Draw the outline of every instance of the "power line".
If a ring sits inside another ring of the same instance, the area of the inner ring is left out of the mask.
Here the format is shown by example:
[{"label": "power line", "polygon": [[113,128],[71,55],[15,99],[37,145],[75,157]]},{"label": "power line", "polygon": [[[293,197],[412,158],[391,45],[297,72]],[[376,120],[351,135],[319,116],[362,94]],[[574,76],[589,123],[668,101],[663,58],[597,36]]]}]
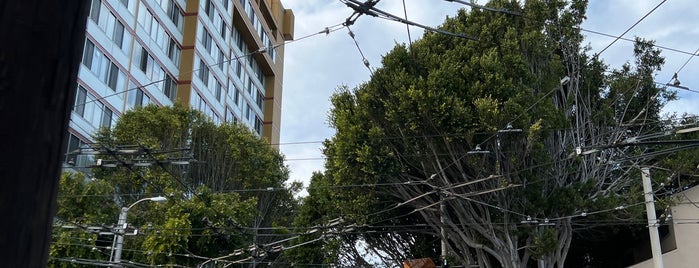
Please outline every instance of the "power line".
[{"label": "power line", "polygon": [[[411,48],[412,46],[412,40],[411,36],[410,29],[409,25],[406,24],[407,35],[409,42]],[[405,0],[402,0],[403,9],[405,17],[405,20],[408,20],[407,9],[406,5]]]},{"label": "power line", "polygon": [[349,26],[345,26],[348,30],[348,34],[354,42],[354,43],[358,50],[362,59],[363,63],[373,76],[373,71],[371,67],[370,68],[370,63],[362,51],[357,40],[356,40],[354,32],[351,30]]},{"label": "power line", "polygon": [[668,0],[663,0],[651,10],[642,17],[620,35],[614,40],[604,48],[593,56],[592,58],[596,58],[610,47],[617,41],[636,26],[638,24],[642,21],[648,16],[652,13],[664,3]]},{"label": "power line", "polygon": [[[450,36],[455,37],[471,40],[477,41],[477,38],[463,34],[451,32],[431,27],[401,18],[399,17],[379,9],[374,6],[379,1],[366,0],[368,1],[363,3],[356,0],[338,0],[343,3],[344,3],[349,7],[355,10],[355,14],[365,14],[383,19],[390,20],[422,28],[426,30]],[[354,23],[354,21],[346,21],[346,27]]]},{"label": "power line", "polygon": [[468,2],[460,0],[446,0],[444,1],[450,2],[454,2],[469,6],[473,8],[476,8],[494,12],[503,13],[512,15],[521,16],[522,14],[523,13],[508,10],[506,9],[491,8],[486,6],[476,4],[472,2]]},{"label": "power line", "polygon": [[[636,41],[637,40],[621,37],[623,36],[609,34],[593,30],[583,28],[579,27],[581,31],[595,34],[608,37],[617,38],[617,39],[635,43]],[[698,52],[693,53],[665,46],[654,44],[651,46],[655,47],[675,52],[690,55],[696,55],[697,53]]]},{"label": "power line", "polygon": [[[215,66],[221,63],[229,63],[236,60],[257,54],[266,53],[268,49],[273,49],[306,39],[315,36],[323,34],[328,34],[332,32],[336,31],[344,27],[342,23],[341,23],[326,27],[322,30],[318,32],[312,33],[294,40],[287,41],[270,47],[262,47],[256,51],[250,52],[246,54],[238,56],[212,64],[202,66],[198,69],[194,69],[191,71],[184,73],[179,74],[191,74],[196,72],[205,67],[208,68]],[[86,101],[82,105],[114,96],[137,89],[145,88],[145,87],[166,81],[167,78],[158,80],[138,86],[96,98],[90,101]]]}]

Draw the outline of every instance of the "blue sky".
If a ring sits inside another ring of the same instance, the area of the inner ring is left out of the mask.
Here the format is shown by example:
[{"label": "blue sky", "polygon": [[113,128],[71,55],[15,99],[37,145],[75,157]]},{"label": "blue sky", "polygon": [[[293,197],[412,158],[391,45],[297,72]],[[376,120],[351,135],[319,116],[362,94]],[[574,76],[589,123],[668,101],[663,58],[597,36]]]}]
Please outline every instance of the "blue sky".
[{"label": "blue sky", "polygon": [[[325,35],[320,35],[288,44],[285,49],[285,66],[280,149],[287,159],[286,163],[291,169],[290,181],[303,181],[306,186],[313,171],[323,171],[323,162],[321,150],[323,140],[332,137],[334,131],[327,125],[327,117],[330,107],[329,96],[342,84],[351,88],[369,79],[371,75],[364,65],[355,44],[348,34],[347,28]],[[587,21],[581,26],[585,29],[613,35],[620,35],[655,7],[662,2],[660,6],[623,36],[632,39],[636,36],[657,41],[656,45],[668,48],[662,51],[666,61],[665,68],[655,77],[657,82],[667,83],[676,71],[683,86],[699,91],[699,60],[688,55],[699,51],[699,9],[695,0],[591,0],[588,8]],[[373,68],[380,67],[381,59],[396,43],[408,43],[407,30],[405,24],[362,15],[351,28],[360,47]],[[293,10],[296,17],[295,38],[321,31],[325,28],[343,22],[353,11],[339,1],[317,0],[282,0],[285,7]],[[448,16],[454,16],[463,5],[441,0],[405,0],[408,19],[429,26],[438,26]],[[632,61],[633,43],[621,39],[599,56],[612,67],[617,67],[628,61]],[[699,93],[683,90],[679,90],[680,99],[666,106],[666,112],[683,112],[699,114]],[[592,53],[596,53],[612,42],[615,38],[585,32]],[[404,16],[403,0],[381,0],[376,7],[398,16]],[[413,41],[422,36],[421,28],[409,27]]]}]

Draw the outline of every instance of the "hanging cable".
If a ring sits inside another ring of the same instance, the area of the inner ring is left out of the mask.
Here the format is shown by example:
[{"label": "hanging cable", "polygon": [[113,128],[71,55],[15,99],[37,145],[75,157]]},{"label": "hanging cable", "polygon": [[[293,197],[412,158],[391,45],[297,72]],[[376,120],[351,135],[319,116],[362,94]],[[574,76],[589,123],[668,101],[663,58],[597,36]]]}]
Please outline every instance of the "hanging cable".
[{"label": "hanging cable", "polygon": [[480,5],[470,2],[468,2],[460,0],[446,0],[444,1],[450,2],[454,2],[469,6],[473,8],[476,8],[494,12],[503,13],[517,16],[521,16],[522,15],[520,12],[516,12],[505,9],[503,9],[491,8],[486,6]]},{"label": "hanging cable", "polygon": [[[334,25],[326,27],[322,30],[318,32],[312,33],[302,37],[293,40],[287,41],[273,46],[270,48],[276,48],[312,37],[323,34],[327,35],[332,32],[339,30],[344,27],[343,23],[339,23]],[[229,63],[233,61],[248,57],[257,54],[266,53],[269,48],[265,47],[262,47],[256,51],[250,52],[246,54],[234,57],[215,63],[207,65],[202,66],[198,69],[194,69],[188,72],[180,73],[180,75],[187,74],[192,74],[196,72],[205,67],[210,68],[222,63]],[[143,89],[148,86],[167,81],[168,78],[154,81],[138,86],[117,92],[96,98],[90,101],[86,101],[83,105],[96,101],[104,99],[109,97],[114,96],[138,89]]]},{"label": "hanging cable", "polygon": [[363,63],[370,72],[373,77],[373,71],[368,60],[365,56],[361,49],[359,44],[355,37],[355,35],[348,25],[346,26],[348,30],[348,34],[352,39],[360,54],[360,55],[362,58]]},{"label": "hanging cable", "polygon": [[631,30],[648,16],[652,13],[664,3],[668,0],[663,0],[651,10],[642,17],[615,39],[609,44],[600,51],[599,52],[594,54],[592,58],[596,58],[610,47],[620,39],[627,33]]},{"label": "hanging cable", "polygon": [[339,0],[344,3],[349,7],[356,10],[350,18],[356,14],[359,14],[350,21],[345,22],[350,24],[344,25],[347,26],[353,24],[357,17],[362,14],[365,14],[376,17],[422,28],[426,30],[450,36],[476,41],[478,40],[477,38],[463,34],[456,33],[443,30],[431,27],[418,23],[404,19],[379,9],[375,7],[376,2],[369,0],[367,2],[363,3],[356,0]]}]

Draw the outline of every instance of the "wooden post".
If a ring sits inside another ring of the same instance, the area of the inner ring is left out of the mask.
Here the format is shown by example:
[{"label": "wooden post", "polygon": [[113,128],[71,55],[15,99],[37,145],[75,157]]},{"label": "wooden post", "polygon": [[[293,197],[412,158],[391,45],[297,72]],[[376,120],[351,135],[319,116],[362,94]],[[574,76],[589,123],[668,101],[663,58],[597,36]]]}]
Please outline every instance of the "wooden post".
[{"label": "wooden post", "polygon": [[56,208],[56,197],[59,177],[65,149],[70,110],[75,94],[77,73],[81,57],[85,33],[85,27],[90,1],[40,0],[0,0],[0,125],[0,216],[0,258],[3,267],[46,267],[52,223]]}]

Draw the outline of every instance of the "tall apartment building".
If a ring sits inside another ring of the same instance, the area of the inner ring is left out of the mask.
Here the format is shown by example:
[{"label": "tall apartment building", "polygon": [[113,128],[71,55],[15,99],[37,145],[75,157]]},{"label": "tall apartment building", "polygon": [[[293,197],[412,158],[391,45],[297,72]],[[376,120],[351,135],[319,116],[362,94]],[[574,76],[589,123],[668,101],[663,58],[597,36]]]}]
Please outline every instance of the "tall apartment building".
[{"label": "tall apartment building", "polygon": [[[83,58],[78,77],[78,87],[69,127],[70,136],[67,151],[71,152],[91,141],[91,137],[99,127],[111,127],[121,114],[131,108],[152,103],[159,105],[171,105],[176,102],[188,104],[210,116],[217,123],[225,121],[242,123],[274,144],[279,143],[283,69],[284,41],[293,39],[294,16],[292,11],[284,8],[279,0],[92,0],[87,26]],[[68,154],[66,161],[80,162],[75,155]]]}]

